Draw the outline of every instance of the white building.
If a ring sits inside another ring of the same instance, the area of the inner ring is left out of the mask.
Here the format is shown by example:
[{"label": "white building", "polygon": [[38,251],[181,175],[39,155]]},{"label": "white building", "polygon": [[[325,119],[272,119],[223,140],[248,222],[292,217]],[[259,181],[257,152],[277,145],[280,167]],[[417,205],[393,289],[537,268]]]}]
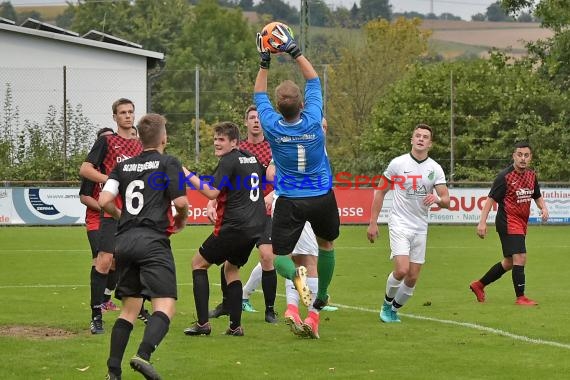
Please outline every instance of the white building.
[{"label": "white building", "polygon": [[0,18],[0,107],[4,106],[4,101],[8,85],[11,91],[13,104],[18,108],[21,125],[26,120],[40,123],[45,120],[49,107],[53,105],[59,114],[63,108],[64,98],[75,108],[79,105],[83,110],[83,114],[95,124],[93,135],[88,137],[91,142],[98,127],[115,127],[112,117],[111,103],[122,96],[133,100],[136,106],[136,117],[142,116],[147,111],[147,79],[149,70],[158,68],[164,57],[162,53],[145,50],[140,45],[93,30],[82,36],[70,31],[32,19],[27,20],[19,26],[8,20]]}]

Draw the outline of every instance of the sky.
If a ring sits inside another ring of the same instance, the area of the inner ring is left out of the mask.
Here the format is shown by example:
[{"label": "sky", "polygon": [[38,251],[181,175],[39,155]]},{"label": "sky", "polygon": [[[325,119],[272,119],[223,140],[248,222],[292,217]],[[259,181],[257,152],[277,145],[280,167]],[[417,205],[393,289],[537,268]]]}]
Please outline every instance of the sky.
[{"label": "sky", "polygon": [[[433,12],[437,15],[444,13],[451,13],[467,21],[471,20],[471,16],[478,13],[485,13],[488,6],[497,0],[390,0],[393,12],[406,12],[415,11],[424,14],[429,13],[433,3]],[[25,5],[29,6],[51,4],[65,4],[65,0],[11,0],[12,5]],[[360,4],[360,0],[323,0],[329,7],[340,6],[351,8],[354,3]],[[284,0],[299,9],[301,0]]]}]

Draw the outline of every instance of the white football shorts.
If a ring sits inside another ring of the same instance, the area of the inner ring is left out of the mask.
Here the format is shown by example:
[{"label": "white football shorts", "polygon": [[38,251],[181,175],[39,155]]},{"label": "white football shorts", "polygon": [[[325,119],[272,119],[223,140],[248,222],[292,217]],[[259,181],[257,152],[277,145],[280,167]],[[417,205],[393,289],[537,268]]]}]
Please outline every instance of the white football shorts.
[{"label": "white football shorts", "polygon": [[292,253],[293,256],[300,255],[305,255],[318,256],[318,250],[319,250],[317,242],[316,237],[309,222],[306,222],[300,237]]},{"label": "white football shorts", "polygon": [[410,263],[425,264],[425,258],[427,238],[427,234],[418,234],[414,232],[400,229],[396,230],[389,228],[389,232],[391,253],[390,259],[399,255],[409,256]]}]

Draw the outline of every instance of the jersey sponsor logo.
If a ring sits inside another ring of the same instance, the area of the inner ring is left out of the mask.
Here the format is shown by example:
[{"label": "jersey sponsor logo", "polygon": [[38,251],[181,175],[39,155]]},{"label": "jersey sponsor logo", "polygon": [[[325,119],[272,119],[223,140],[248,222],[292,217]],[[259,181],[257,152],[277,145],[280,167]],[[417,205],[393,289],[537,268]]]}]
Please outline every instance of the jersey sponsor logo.
[{"label": "jersey sponsor logo", "polygon": [[416,186],[412,186],[414,185],[410,186],[406,189],[406,195],[408,198],[417,197],[425,197],[428,193],[426,188],[424,185]]},{"label": "jersey sponsor logo", "polygon": [[277,138],[276,137],[276,142],[279,143],[284,143],[298,141],[308,141],[316,139],[316,134],[304,134],[300,136],[284,136]]},{"label": "jersey sponsor logo", "polygon": [[133,158],[124,154],[121,154],[121,156],[117,156],[116,158],[116,162],[119,163],[131,158]]},{"label": "jersey sponsor logo", "polygon": [[121,147],[121,145],[116,145],[115,144],[114,149],[120,149]]},{"label": "jersey sponsor logo", "polygon": [[257,159],[256,158],[252,156],[253,157],[238,157],[240,165],[241,164],[251,164],[258,163]]},{"label": "jersey sponsor logo", "polygon": [[531,201],[533,193],[534,193],[534,189],[522,188],[519,189],[515,191],[517,198],[517,203],[527,203]]},{"label": "jersey sponsor logo", "polygon": [[124,165],[123,170],[123,172],[140,172],[148,170],[153,170],[158,169],[160,161],[147,161],[149,162],[140,163],[128,164]]}]

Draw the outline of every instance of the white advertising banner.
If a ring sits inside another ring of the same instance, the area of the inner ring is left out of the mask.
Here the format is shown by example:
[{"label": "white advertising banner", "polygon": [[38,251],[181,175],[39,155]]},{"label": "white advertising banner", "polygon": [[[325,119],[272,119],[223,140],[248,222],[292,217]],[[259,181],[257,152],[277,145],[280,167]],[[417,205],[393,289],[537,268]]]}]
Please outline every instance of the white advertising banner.
[{"label": "white advertising banner", "polygon": [[[79,188],[0,188],[0,225],[20,224],[33,225],[61,225],[84,224],[85,206],[79,202]],[[429,222],[437,224],[477,224],[489,190],[488,188],[450,188],[450,194],[451,200],[449,209],[431,208],[429,215]],[[368,224],[373,193],[373,188],[335,190],[342,224]],[[543,188],[542,194],[549,209],[550,219],[548,223],[555,224],[570,224],[570,188]],[[392,191],[386,197],[379,218],[379,223],[387,223],[392,203]],[[189,191],[189,198],[195,207],[205,208],[207,199],[193,191]],[[534,202],[532,202],[529,223],[541,223],[539,212]],[[189,218],[188,223],[195,224],[210,224],[205,215],[198,218]],[[488,223],[494,223],[496,212],[496,208],[489,213]]]},{"label": "white advertising banner", "polygon": [[79,200],[79,188],[2,188],[0,191],[0,224],[53,225],[60,225],[83,224],[85,215],[85,207]]},{"label": "white advertising banner", "polygon": [[[450,195],[450,209],[431,208],[429,216],[429,222],[434,223],[446,223],[477,224],[479,220],[481,210],[486,200],[489,189],[481,189],[475,188],[461,189],[454,188],[449,189]],[[540,190],[548,208],[550,218],[548,223],[570,223],[570,189],[566,188],[545,188]],[[531,204],[531,210],[529,219],[529,223],[541,223],[541,219],[539,211],[534,201]],[[489,214],[487,222],[494,223],[497,209],[495,207]]]}]

